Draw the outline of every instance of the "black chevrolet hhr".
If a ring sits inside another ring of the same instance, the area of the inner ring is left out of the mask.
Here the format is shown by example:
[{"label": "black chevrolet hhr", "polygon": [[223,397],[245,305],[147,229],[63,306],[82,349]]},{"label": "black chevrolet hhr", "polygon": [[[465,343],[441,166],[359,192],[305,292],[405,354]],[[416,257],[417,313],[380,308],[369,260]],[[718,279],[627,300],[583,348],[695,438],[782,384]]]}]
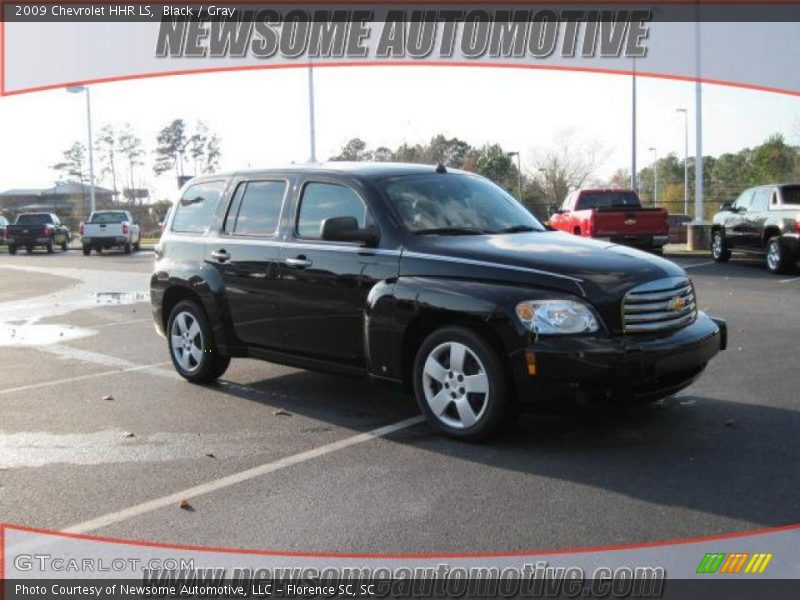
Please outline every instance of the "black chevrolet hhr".
[{"label": "black chevrolet hhr", "polygon": [[232,357],[254,357],[282,364],[398,382],[414,392],[421,409],[434,427],[453,437],[472,440],[489,438],[521,407],[547,399],[582,400],[655,399],[668,396],[691,384],[726,343],[726,324],[698,311],[693,285],[682,269],[670,261],[626,247],[548,230],[508,193],[481,176],[437,166],[378,163],[329,163],[205,176],[187,182],[170,214],[157,249],[150,294],[156,327],[166,337],[175,369],[190,382],[209,382],[223,375]]}]

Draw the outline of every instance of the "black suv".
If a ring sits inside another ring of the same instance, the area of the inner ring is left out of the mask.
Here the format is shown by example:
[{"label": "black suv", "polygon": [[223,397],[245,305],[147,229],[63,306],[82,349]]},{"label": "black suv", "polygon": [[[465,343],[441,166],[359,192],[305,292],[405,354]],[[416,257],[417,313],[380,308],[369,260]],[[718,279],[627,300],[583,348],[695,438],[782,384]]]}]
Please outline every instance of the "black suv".
[{"label": "black suv", "polygon": [[525,403],[551,399],[663,398],[689,385],[726,343],[726,324],[697,311],[693,287],[685,272],[672,262],[632,249],[549,230],[508,194],[484,178],[465,172],[419,165],[336,163],[208,176],[189,181],[172,211],[157,249],[150,293],[156,327],[167,339],[175,369],[190,382],[209,382],[223,375],[232,357],[255,357],[292,366],[364,376],[402,383],[413,392],[430,423],[450,436],[466,439],[484,439],[494,432]]},{"label": "black suv", "polygon": [[713,258],[718,262],[728,262],[732,251],[764,256],[767,267],[772,273],[784,273],[794,266],[800,258],[800,184],[760,185],[745,191],[731,204],[723,204],[720,212],[713,217],[711,236],[711,249]]}]

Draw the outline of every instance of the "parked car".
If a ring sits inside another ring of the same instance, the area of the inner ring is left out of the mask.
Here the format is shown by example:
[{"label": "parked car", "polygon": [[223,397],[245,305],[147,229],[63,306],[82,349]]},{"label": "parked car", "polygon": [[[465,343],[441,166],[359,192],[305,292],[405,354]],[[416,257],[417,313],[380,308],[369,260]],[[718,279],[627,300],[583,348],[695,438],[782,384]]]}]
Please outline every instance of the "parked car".
[{"label": "parked car", "polygon": [[488,438],[522,406],[551,398],[593,400],[662,398],[691,384],[726,343],[726,323],[698,312],[693,285],[679,265],[638,250],[548,230],[510,195],[479,175],[424,165],[332,163],[200,177],[184,186],[157,247],[150,297],[156,329],[166,337],[174,369],[190,382],[208,382],[223,376],[232,357],[253,357],[293,366],[400,382],[413,392],[430,423],[449,436],[470,440]]},{"label": "parked car", "polygon": [[669,239],[668,211],[661,208],[643,208],[637,193],[633,190],[611,189],[583,189],[570,193],[559,208],[552,212],[549,223],[551,227],[569,233],[660,252]]},{"label": "parked car", "polygon": [[727,262],[733,252],[764,256],[767,268],[774,273],[784,273],[794,266],[800,258],[800,184],[771,184],[754,187],[744,191],[732,204],[723,204],[720,212],[713,217],[711,233],[711,251],[716,262]]},{"label": "parked car", "polygon": [[7,218],[3,216],[0,216],[0,244],[6,244],[6,233],[9,222]]},{"label": "parked car", "polygon": [[6,238],[9,254],[15,255],[19,247],[25,247],[28,253],[32,252],[35,247],[45,247],[48,253],[53,253],[56,246],[60,247],[63,251],[67,251],[70,238],[68,227],[62,225],[57,215],[50,213],[21,213],[16,219],[15,223],[6,227]]},{"label": "parked car", "polygon": [[79,224],[82,243],[83,254],[88,256],[93,249],[98,253],[115,247],[122,248],[126,255],[134,251],[138,251],[140,246],[140,227],[136,224],[130,212],[121,210],[102,210],[91,213],[88,222]]}]

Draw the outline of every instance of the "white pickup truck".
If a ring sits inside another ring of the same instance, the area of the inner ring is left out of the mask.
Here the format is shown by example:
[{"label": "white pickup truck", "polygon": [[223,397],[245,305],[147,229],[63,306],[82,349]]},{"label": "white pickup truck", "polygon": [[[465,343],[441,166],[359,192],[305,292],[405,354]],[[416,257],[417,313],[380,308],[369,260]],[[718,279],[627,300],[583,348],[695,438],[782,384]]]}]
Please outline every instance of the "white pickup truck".
[{"label": "white pickup truck", "polygon": [[118,210],[103,210],[93,212],[90,216],[88,221],[80,224],[83,254],[88,256],[93,248],[99,254],[104,249],[109,249],[113,247],[119,247],[123,249],[126,255],[139,250],[140,240],[140,227],[134,223],[132,216],[128,211]]}]

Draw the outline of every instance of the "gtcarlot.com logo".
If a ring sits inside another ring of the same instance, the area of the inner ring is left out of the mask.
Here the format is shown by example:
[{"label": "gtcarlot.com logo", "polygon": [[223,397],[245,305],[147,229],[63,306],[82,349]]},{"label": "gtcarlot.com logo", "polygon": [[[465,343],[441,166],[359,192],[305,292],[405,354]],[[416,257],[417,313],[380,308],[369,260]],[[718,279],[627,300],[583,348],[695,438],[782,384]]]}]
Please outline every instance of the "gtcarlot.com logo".
[{"label": "gtcarlot.com logo", "polygon": [[707,553],[701,561],[697,568],[696,572],[700,574],[763,574],[774,555],[770,553]]}]

